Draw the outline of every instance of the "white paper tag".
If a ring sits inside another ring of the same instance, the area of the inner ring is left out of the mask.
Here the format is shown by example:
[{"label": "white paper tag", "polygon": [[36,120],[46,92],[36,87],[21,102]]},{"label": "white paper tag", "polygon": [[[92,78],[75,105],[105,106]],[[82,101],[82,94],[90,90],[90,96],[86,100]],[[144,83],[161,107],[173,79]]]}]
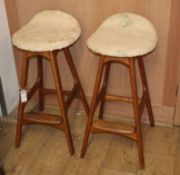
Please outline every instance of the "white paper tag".
[{"label": "white paper tag", "polygon": [[21,101],[22,103],[27,102],[27,91],[23,89],[23,90],[20,91],[21,99]]}]

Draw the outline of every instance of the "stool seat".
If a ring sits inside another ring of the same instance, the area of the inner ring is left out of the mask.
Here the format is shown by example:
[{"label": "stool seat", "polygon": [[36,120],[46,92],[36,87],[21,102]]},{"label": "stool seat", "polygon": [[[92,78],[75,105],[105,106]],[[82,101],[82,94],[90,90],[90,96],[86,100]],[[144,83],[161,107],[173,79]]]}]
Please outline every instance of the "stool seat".
[{"label": "stool seat", "polygon": [[[48,125],[64,131],[66,138],[69,150],[70,155],[74,155],[74,149],[72,137],[69,123],[68,114],[68,110],[73,101],[76,97],[81,101],[84,108],[87,114],[89,113],[89,108],[81,83],[74,64],[72,56],[70,51],[70,47],[79,37],[81,33],[80,27],[78,23],[74,17],[61,11],[55,10],[46,10],[39,13],[33,17],[31,21],[14,34],[12,40],[13,40],[13,44],[23,52],[21,81],[20,82],[20,94],[18,110],[18,114],[16,132],[16,147],[20,146],[23,128],[26,125],[33,124],[37,124]],[[64,90],[63,83],[59,69],[58,62],[59,56],[58,54],[60,51],[64,53],[64,57],[66,61],[73,79],[73,85],[71,90]],[[57,115],[51,114],[45,112],[45,95],[56,95],[57,97],[58,106],[61,112]],[[54,88],[45,88],[44,77],[44,72],[47,71],[47,67],[44,67],[43,60],[47,60],[50,66],[51,70],[51,77],[54,81]],[[36,61],[36,79],[34,83],[30,84],[27,89],[30,64],[32,59]],[[35,94],[38,98],[38,108],[37,112],[28,112],[27,105]]]},{"label": "stool seat", "polygon": [[64,48],[74,43],[79,37],[81,33],[81,30],[79,25],[77,21],[74,17],[69,14],[56,10],[46,10],[41,12],[40,12],[32,18],[32,20],[14,34],[12,40],[13,40],[13,44],[20,49],[31,51],[51,51]]},{"label": "stool seat", "polygon": [[[140,166],[141,169],[144,169],[144,157],[142,135],[141,121],[143,112],[146,106],[150,123],[153,128],[155,124],[147,82],[143,60],[143,55],[147,54],[155,49],[157,42],[157,34],[155,29],[152,23],[142,16],[130,13],[120,13],[112,16],[106,19],[100,26],[90,37],[87,42],[89,49],[98,54],[99,54],[100,58],[92,98],[89,114],[83,141],[81,153],[81,158],[84,158],[90,134],[102,133],[113,134],[124,136],[136,141],[138,150],[138,154]],[[124,96],[114,95],[107,93],[112,64],[120,64],[126,67],[129,71],[130,78],[131,96]],[[134,125],[128,123],[106,120],[102,117],[105,110],[105,104],[113,101],[116,102],[131,103],[133,107],[134,121]],[[138,91],[136,69],[136,62],[138,63],[140,78],[141,76],[142,88],[142,94],[140,98]],[[96,109],[100,109],[99,110],[98,120],[94,120]]]},{"label": "stool seat", "polygon": [[120,13],[112,16],[106,19],[100,26],[90,37],[87,42],[88,48],[92,50],[94,52],[103,55],[115,57],[133,57],[137,56],[144,55],[150,52],[156,47],[157,41],[157,36],[156,31],[152,23],[145,18],[141,16],[131,13]]}]

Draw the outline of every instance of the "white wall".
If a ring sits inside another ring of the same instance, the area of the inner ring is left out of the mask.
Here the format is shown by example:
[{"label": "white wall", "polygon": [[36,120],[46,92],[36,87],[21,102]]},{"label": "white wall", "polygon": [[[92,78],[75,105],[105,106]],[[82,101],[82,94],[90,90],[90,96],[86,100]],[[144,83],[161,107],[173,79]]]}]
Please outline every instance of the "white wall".
[{"label": "white wall", "polygon": [[4,2],[4,0],[0,0],[0,74],[2,81],[7,108],[8,113],[9,113],[17,106],[18,102],[18,85],[17,74],[15,66],[14,58],[12,49],[10,33],[9,32],[7,19],[5,7]]}]

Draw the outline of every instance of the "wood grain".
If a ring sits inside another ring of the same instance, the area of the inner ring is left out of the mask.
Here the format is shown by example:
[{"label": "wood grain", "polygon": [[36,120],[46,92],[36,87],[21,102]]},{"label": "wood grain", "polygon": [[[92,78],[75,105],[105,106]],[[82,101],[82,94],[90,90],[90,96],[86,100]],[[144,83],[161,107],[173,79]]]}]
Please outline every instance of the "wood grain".
[{"label": "wood grain", "polygon": [[[72,130],[76,153],[74,157],[69,156],[64,133],[59,130],[45,126],[27,126],[25,129],[25,138],[22,145],[19,149],[14,148],[14,143],[15,123],[6,126],[2,125],[3,119],[0,120],[0,140],[1,138],[0,147],[0,160],[4,167],[7,175],[21,175],[25,174],[30,175],[48,174],[53,175],[85,175],[83,174],[92,175],[139,175],[143,174],[148,175],[156,174],[179,175],[180,157],[180,153],[179,149],[180,143],[180,128],[178,127],[171,128],[163,127],[155,127],[154,129],[150,129],[148,125],[143,125],[143,136],[145,151],[146,169],[143,171],[139,170],[138,165],[136,144],[129,139],[106,134],[102,136],[97,134],[91,137],[86,159],[80,159],[79,155],[82,142],[82,137],[84,130],[84,125],[86,118],[85,116],[74,112],[70,112],[70,123]],[[46,111],[48,113],[56,111],[51,109]],[[8,122],[9,118],[6,119]]]},{"label": "wood grain", "polygon": [[164,84],[164,97],[163,104],[169,106],[174,106],[176,103],[176,91],[178,83],[180,63],[180,39],[180,33],[177,31],[180,31],[180,24],[178,21],[180,18],[180,8],[179,10],[180,5],[180,1],[178,0],[173,0],[172,2],[170,20],[170,26],[168,40],[169,40],[168,45],[168,50],[166,58],[167,62],[166,63],[166,72],[165,76],[166,78]]},{"label": "wood grain", "polygon": [[[180,13],[179,6],[180,8],[180,3],[178,0],[174,0],[172,5],[171,22],[171,28],[170,32],[171,36],[169,39],[170,40],[169,43],[168,57],[169,57],[168,61],[167,74],[169,81],[166,81],[165,92],[166,93],[168,93],[168,91],[177,91],[178,93],[173,96],[171,95],[170,94],[169,99],[166,95],[165,101],[167,105],[169,101],[170,102],[173,101],[176,106],[176,111],[174,119],[174,123],[177,125],[180,125],[180,60],[179,62],[180,58],[180,33],[178,32],[180,29],[180,25],[178,21],[180,17]],[[174,96],[177,95],[177,99],[176,97],[174,101]]]},{"label": "wood grain", "polygon": [[[158,47],[153,54],[149,55],[145,61],[145,66],[149,87],[150,94],[153,104],[165,107],[170,107],[174,108],[176,98],[175,93],[175,86],[177,82],[178,71],[179,67],[177,66],[178,60],[176,48],[178,48],[178,39],[176,37],[177,32],[176,27],[178,24],[179,4],[178,0],[153,0],[149,1],[143,0],[102,0],[104,1],[96,0],[60,0],[43,0],[43,2],[32,0],[31,1],[25,0],[19,0],[13,1],[15,8],[12,9],[12,2],[9,0],[7,2],[8,15],[11,24],[18,16],[18,22],[21,27],[31,19],[33,15],[42,10],[49,9],[59,9],[70,13],[76,17],[80,24],[82,29],[82,36],[78,41],[71,49],[75,64],[86,95],[91,97],[99,58],[87,49],[86,44],[87,39],[107,17],[115,13],[127,11],[130,12],[134,12],[142,15],[151,20],[156,27],[159,39]],[[113,65],[110,75],[109,87],[108,90],[115,94],[128,96],[130,93],[130,83],[127,69],[117,65]],[[64,88],[71,88],[72,83],[72,79],[68,78],[70,73],[67,70],[67,65],[62,54],[59,54],[59,67],[64,74],[61,79],[65,82]],[[54,86],[49,67],[45,64],[46,73],[45,76],[45,86]],[[19,71],[21,64],[20,56],[16,55],[16,62],[19,73]],[[57,105],[56,101],[49,98],[45,100],[51,105]],[[139,83],[139,93],[142,89]],[[32,71],[30,78],[34,76]],[[12,13],[18,14],[15,17]],[[13,13],[9,11],[10,9],[14,12]],[[140,81],[139,76],[138,79]]]}]

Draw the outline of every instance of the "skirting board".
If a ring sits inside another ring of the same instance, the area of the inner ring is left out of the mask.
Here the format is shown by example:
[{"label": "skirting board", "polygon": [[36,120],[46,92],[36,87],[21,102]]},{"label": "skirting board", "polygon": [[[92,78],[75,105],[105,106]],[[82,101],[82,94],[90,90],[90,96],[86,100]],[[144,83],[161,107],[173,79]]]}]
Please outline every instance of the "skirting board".
[{"label": "skirting board", "polygon": [[[117,119],[119,115],[120,116],[125,120],[128,120],[133,121],[134,119],[133,114],[133,110],[132,105],[128,104],[108,104],[105,112],[107,117],[110,118]],[[152,105],[153,111],[154,116],[156,125],[160,125],[171,126],[174,124],[173,121],[175,110],[174,108],[170,107],[154,105]],[[142,115],[142,121],[143,123],[147,123],[149,122],[147,109],[145,108]]]},{"label": "skirting board", "polygon": [[[131,104],[122,103],[118,102],[109,102],[111,103],[106,103],[105,108],[104,114],[104,118],[114,120],[134,121],[133,113],[133,109]],[[174,125],[174,120],[175,108],[171,107],[163,106],[152,104],[153,111],[156,125],[166,126],[170,126],[170,127]],[[59,111],[58,102],[57,104],[56,96],[47,97],[49,98],[45,98],[45,108],[50,109],[56,111],[54,112]],[[74,101],[70,107],[71,112],[72,111],[84,113],[83,107],[82,106],[80,100],[74,100]],[[26,111],[32,111],[32,109],[37,109],[38,103],[37,105],[38,100],[39,99],[35,98],[28,104],[28,108],[26,108]],[[149,123],[148,118],[148,114],[146,108],[144,109],[142,116],[142,122],[145,123]],[[97,108],[95,116],[96,115],[98,115],[98,110]]]},{"label": "skirting board", "polygon": [[[115,120],[119,120],[134,121],[133,113],[133,109],[131,104],[122,103],[118,102],[113,102],[109,103],[106,103],[104,114],[104,118]],[[173,126],[174,122],[173,122],[175,110],[175,108],[171,107],[157,105],[153,104],[152,106],[155,120],[156,125],[171,126]],[[76,110],[74,111],[84,112],[80,101],[79,100],[75,100],[72,104],[70,108],[72,110]],[[148,115],[146,107],[144,111],[143,110],[142,121],[144,123],[148,123]],[[50,109],[58,110],[57,102],[56,104],[50,105],[46,105],[46,108],[52,108]],[[96,114],[97,116],[98,114],[98,108]],[[50,102],[49,99],[48,97],[48,102]]]},{"label": "skirting board", "polygon": [[[109,102],[111,103],[106,103],[105,108],[104,114],[104,118],[114,120],[134,121],[132,104],[123,103],[117,102]],[[156,125],[166,126],[170,126],[170,127],[174,125],[174,119],[175,109],[174,107],[160,106],[161,105],[152,104],[153,111]],[[48,96],[48,98],[47,99],[45,95],[45,108],[50,109],[51,109],[52,112],[54,109],[54,112],[59,111],[59,109],[56,97],[55,95],[52,96]],[[70,110],[76,112],[84,113],[86,115],[81,104],[81,101],[79,100],[74,100],[74,101],[70,107]],[[26,111],[32,111],[38,108],[38,98],[36,97],[34,97],[29,103],[26,109]],[[142,115],[142,122],[145,123],[149,123],[147,109],[145,108]],[[98,110],[97,108],[95,116],[96,115],[98,115]],[[90,98],[88,98],[88,101],[90,101]]]},{"label": "skirting board", "polygon": [[[112,105],[110,108],[109,105],[106,109],[104,116],[105,119],[113,120],[117,120],[132,122],[134,121],[134,118],[132,112],[132,107],[129,105],[124,104],[122,105]],[[156,125],[172,127],[174,124],[173,120],[174,116],[174,108],[163,106],[159,106],[153,105],[153,111]],[[72,112],[79,113],[84,113],[84,115],[86,115],[84,111],[81,106],[77,103],[76,106],[74,103],[70,109]],[[47,111],[54,111],[55,113],[59,111],[59,107],[56,105],[46,105],[45,108],[49,110]],[[148,114],[146,108],[143,113],[142,122],[145,123],[149,123],[148,118]],[[33,110],[38,108],[37,103],[35,106],[35,103],[30,103],[30,105],[29,109],[26,110],[29,111],[33,111]],[[13,114],[10,115],[13,116],[13,120],[17,118],[17,110],[14,110]],[[97,113],[94,115],[98,115]]]}]

